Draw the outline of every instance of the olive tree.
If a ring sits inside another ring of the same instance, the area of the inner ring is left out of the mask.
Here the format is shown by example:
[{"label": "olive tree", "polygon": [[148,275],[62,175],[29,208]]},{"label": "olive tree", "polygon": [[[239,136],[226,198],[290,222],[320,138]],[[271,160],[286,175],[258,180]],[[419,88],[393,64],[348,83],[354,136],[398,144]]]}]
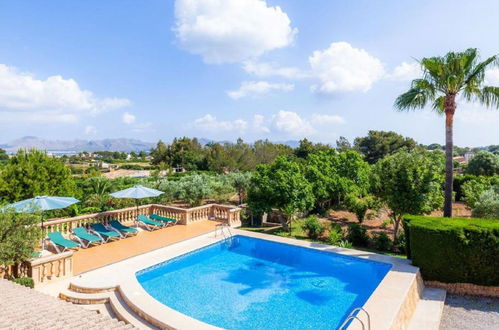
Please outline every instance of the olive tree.
[{"label": "olive tree", "polygon": [[375,168],[377,196],[391,209],[391,218],[394,222],[394,240],[397,236],[398,230],[401,221],[404,215],[409,214],[417,215],[429,213],[434,210],[442,207],[443,201],[443,193],[442,188],[444,177],[444,159],[442,154],[425,151],[416,151],[408,152],[402,151],[393,155],[387,156],[376,164]]},{"label": "olive tree", "polygon": [[37,225],[40,220],[40,216],[34,214],[16,213],[11,210],[0,212],[0,268],[20,263],[31,258],[36,246],[40,243],[41,231]]}]

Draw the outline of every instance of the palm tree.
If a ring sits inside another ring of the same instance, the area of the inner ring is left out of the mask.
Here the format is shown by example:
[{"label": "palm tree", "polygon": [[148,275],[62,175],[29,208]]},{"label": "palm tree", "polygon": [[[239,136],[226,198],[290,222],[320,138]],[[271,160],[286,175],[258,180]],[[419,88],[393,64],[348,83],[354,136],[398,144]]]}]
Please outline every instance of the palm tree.
[{"label": "palm tree", "polygon": [[456,98],[460,94],[463,100],[470,102],[474,101],[479,102],[485,106],[499,108],[499,87],[485,86],[485,73],[488,68],[499,65],[499,59],[497,55],[488,58],[480,63],[477,49],[470,48],[462,52],[450,52],[442,57],[423,58],[420,62],[422,70],[422,78],[413,80],[410,89],[395,100],[395,107],[400,111],[422,109],[431,102],[433,110],[440,114],[445,114],[446,148],[445,152],[446,160],[444,217],[452,217],[453,160],[453,120],[457,105]]}]

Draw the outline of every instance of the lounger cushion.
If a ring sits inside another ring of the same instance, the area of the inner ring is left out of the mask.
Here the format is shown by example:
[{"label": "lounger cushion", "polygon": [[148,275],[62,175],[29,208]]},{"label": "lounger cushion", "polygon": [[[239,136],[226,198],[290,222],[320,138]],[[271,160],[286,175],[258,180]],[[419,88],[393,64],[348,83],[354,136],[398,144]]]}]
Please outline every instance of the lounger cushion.
[{"label": "lounger cushion", "polygon": [[147,217],[143,215],[139,215],[138,217],[138,221],[142,222],[146,224],[156,226],[160,226],[160,227],[164,225],[162,222],[160,222],[152,220]]},{"label": "lounger cushion", "polygon": [[64,247],[70,249],[70,248],[74,248],[79,246],[79,244],[71,240],[64,238],[60,232],[51,232],[53,233],[48,233],[48,236],[51,241],[56,244]]},{"label": "lounger cushion", "polygon": [[116,220],[113,220],[109,222],[109,225],[118,230],[127,233],[137,233],[138,231],[137,229],[121,224],[120,222]]},{"label": "lounger cushion", "polygon": [[158,220],[166,222],[176,222],[179,220],[173,218],[165,217],[156,214],[152,214],[149,216],[151,219]]},{"label": "lounger cushion", "polygon": [[101,238],[95,235],[88,233],[84,227],[78,227],[73,229],[73,234],[81,239],[85,240],[89,242],[97,242],[102,241]]},{"label": "lounger cushion", "polygon": [[102,224],[98,223],[96,224],[92,224],[91,227],[93,230],[102,235],[109,237],[120,237],[122,236],[118,233],[114,231],[108,229]]}]

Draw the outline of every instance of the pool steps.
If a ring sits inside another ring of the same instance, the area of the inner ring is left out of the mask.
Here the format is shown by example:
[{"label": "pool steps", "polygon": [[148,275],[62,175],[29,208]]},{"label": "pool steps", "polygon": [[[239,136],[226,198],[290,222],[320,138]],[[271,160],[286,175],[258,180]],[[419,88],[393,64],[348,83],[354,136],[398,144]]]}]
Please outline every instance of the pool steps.
[{"label": "pool steps", "polygon": [[439,330],[440,326],[440,322],[443,311],[446,295],[446,290],[426,286],[418,303],[416,309],[410,322],[408,330],[418,330],[422,329],[429,330]]},{"label": "pool steps", "polygon": [[102,314],[109,314],[109,316],[116,318],[139,329],[165,329],[164,325],[159,327],[154,325],[141,316],[142,312],[128,302],[128,300],[122,294],[118,287],[93,288],[80,286],[70,282],[69,288],[59,293],[59,298],[66,301],[83,306],[88,309],[94,310]]}]

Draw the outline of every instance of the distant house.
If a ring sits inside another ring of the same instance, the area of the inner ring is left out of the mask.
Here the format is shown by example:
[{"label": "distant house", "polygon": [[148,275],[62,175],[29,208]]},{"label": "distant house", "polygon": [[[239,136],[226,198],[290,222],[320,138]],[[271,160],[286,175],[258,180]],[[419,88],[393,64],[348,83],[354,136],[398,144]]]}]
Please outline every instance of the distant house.
[{"label": "distant house", "polygon": [[463,156],[455,156],[457,157],[453,157],[453,161],[458,163],[462,165],[465,164],[467,164],[467,161],[465,157]]},{"label": "distant house", "polygon": [[471,159],[475,156],[475,153],[473,152],[468,152],[464,154],[464,156],[466,163],[469,163]]}]

